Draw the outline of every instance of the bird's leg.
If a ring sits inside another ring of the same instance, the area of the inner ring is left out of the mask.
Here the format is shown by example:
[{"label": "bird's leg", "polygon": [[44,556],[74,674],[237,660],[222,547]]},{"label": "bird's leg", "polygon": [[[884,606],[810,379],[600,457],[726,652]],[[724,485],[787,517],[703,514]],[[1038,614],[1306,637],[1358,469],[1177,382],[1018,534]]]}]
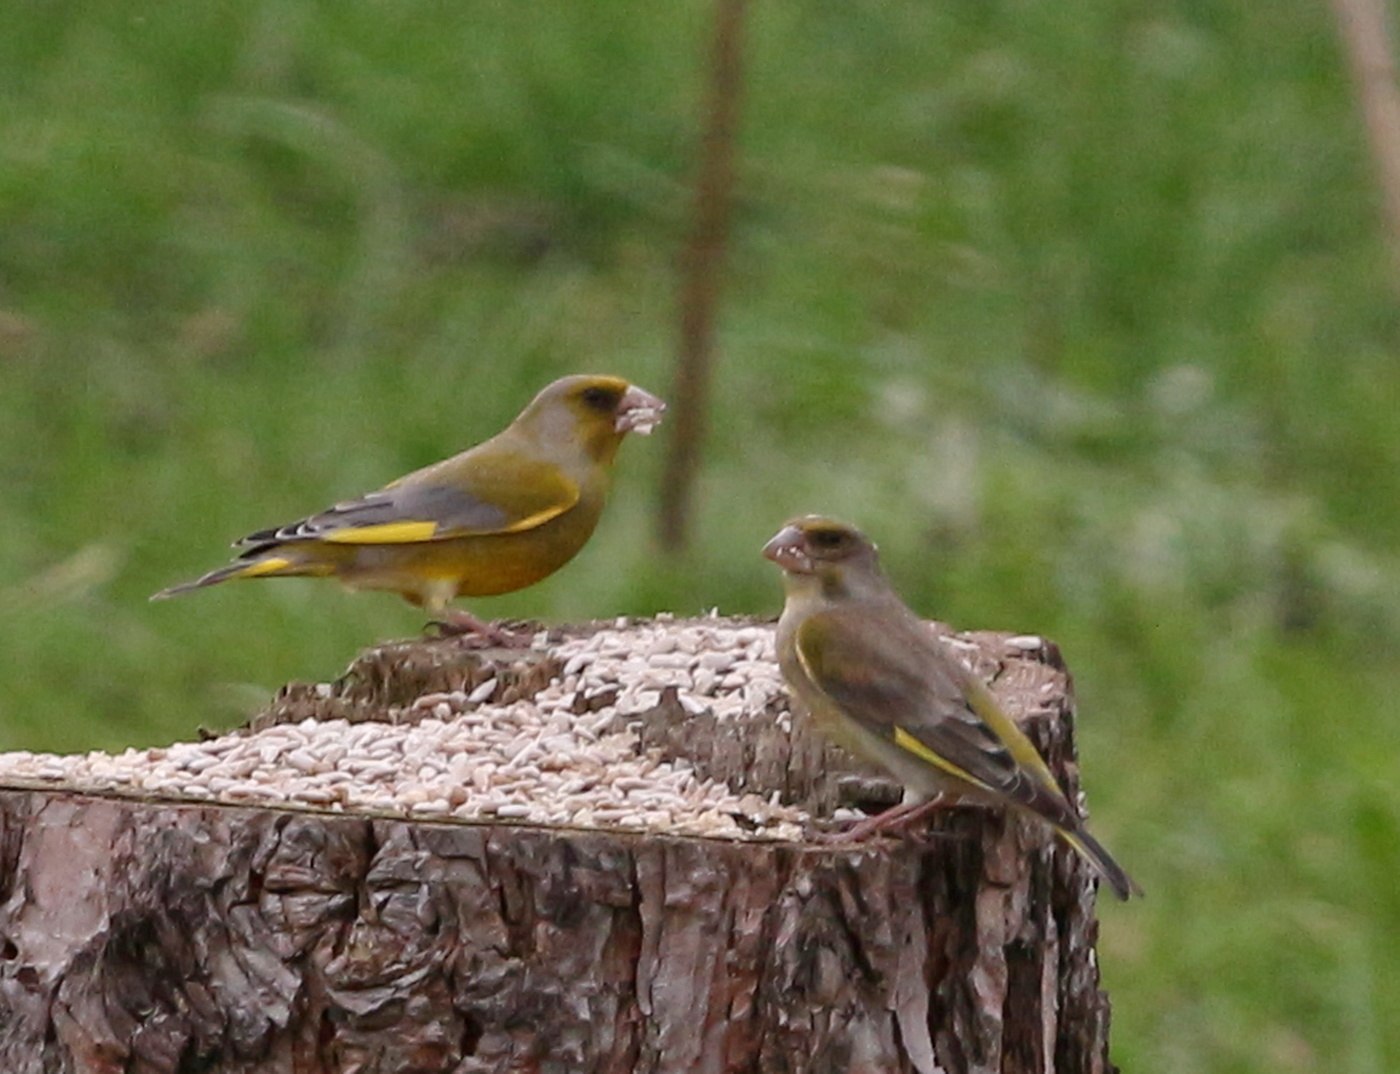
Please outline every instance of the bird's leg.
[{"label": "bird's leg", "polygon": [[948,808],[956,804],[957,799],[948,795],[936,794],[925,800],[905,801],[885,811],[857,822],[843,831],[824,834],[820,841],[833,845],[843,845],[863,841],[873,835],[893,830],[906,831],[914,824],[940,809]]},{"label": "bird's leg", "polygon": [[425,629],[437,637],[456,637],[478,641],[487,645],[505,648],[527,648],[532,644],[533,634],[513,631],[491,622],[485,621],[468,612],[455,609],[443,609],[435,613]]},{"label": "bird's leg", "polygon": [[913,831],[916,825],[942,810],[956,807],[966,803],[957,794],[936,794],[922,802],[899,820],[898,825],[900,834],[914,843],[934,843],[940,838],[952,838],[951,832],[933,832],[926,828],[923,832],[916,836]]}]

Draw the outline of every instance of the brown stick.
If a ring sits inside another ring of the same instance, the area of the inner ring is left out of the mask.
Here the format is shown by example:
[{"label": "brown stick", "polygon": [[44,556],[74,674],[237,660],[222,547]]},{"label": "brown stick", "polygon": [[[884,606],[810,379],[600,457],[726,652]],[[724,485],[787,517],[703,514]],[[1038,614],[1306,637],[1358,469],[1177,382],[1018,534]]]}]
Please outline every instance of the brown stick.
[{"label": "brown stick", "polygon": [[1385,0],[1332,0],[1356,87],[1356,91],[1377,171],[1383,200],[1383,210],[1388,230],[1388,242],[1396,275],[1396,286],[1400,289],[1400,91],[1396,85],[1396,69],[1388,34]]},{"label": "brown stick", "polygon": [[714,330],[734,182],[734,162],[742,83],[742,30],[746,0],[717,0],[705,122],[694,194],[692,228],[682,254],[679,345],[672,394],[673,407],[672,432],[661,491],[660,536],[664,548],[676,550],[684,548],[688,540],[694,485],[705,427],[714,348]]}]

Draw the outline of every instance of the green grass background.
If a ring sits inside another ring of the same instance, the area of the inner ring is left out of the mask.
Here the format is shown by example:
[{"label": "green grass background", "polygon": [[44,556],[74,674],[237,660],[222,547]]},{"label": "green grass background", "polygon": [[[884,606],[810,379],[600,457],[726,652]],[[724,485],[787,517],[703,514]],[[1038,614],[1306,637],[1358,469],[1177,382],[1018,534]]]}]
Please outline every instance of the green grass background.
[{"label": "green grass background", "polygon": [[[664,609],[775,613],[779,586],[756,550],[787,514],[821,509],[856,519],[881,542],[889,570],[916,607],[961,626],[1047,633],[1063,644],[1081,695],[1083,765],[1097,830],[1150,891],[1142,903],[1105,907],[1101,962],[1114,1000],[1114,1056],[1127,1071],[1391,1071],[1400,1061],[1400,766],[1395,698],[1400,688],[1400,396],[1396,304],[1368,160],[1327,5],[1293,0],[793,2],[752,7],[739,197],[695,547],[679,560],[661,556],[652,540],[662,443],[629,441],[601,532],[571,566],[530,592],[473,605],[484,614],[576,618]],[[696,0],[670,4],[296,0],[148,5],[7,0],[0,65],[0,746],[72,751],[169,741],[239,720],[283,681],[333,678],[363,645],[416,631],[422,616],[390,598],[309,582],[232,586],[172,604],[147,604],[149,592],[221,562],[228,539],[369,488],[493,433],[549,378],[574,370],[616,371],[664,394],[671,380],[676,256],[684,231],[710,7]]]}]

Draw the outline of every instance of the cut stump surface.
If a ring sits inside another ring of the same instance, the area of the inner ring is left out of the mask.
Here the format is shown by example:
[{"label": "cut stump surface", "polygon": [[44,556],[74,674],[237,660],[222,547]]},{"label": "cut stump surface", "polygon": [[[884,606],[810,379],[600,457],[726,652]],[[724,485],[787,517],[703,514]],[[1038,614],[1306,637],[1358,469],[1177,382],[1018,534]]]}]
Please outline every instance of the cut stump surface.
[{"label": "cut stump surface", "polygon": [[[771,628],[746,621],[654,621],[551,633],[532,653],[475,651],[448,640],[397,644],[366,653],[337,685],[288,689],[248,729],[223,738],[108,758],[0,756],[0,1069],[9,1072],[594,1072],[871,1072],[1107,1072],[1108,1000],[1099,988],[1090,871],[1036,824],[979,809],[949,810],[923,840],[831,849],[803,839],[803,822],[856,802],[891,802],[896,789],[812,737],[761,669],[771,663]],[[445,733],[472,715],[477,738],[501,737],[492,712],[533,705],[545,713],[529,759],[487,781],[491,793],[560,797],[579,777],[547,767],[550,727],[590,721],[601,749],[594,785],[574,791],[594,823],[525,823],[475,812],[473,765],[502,764],[476,740],[414,783],[384,782],[406,800],[358,809],[358,788],[326,803],[296,796],[368,774],[389,739],[360,730],[367,720],[395,735]],[[1070,683],[1054,647],[1037,639],[979,634],[949,636],[1036,741],[1071,795],[1077,794]],[[676,802],[606,824],[607,801],[653,793],[648,780]],[[285,771],[281,799],[253,803],[242,782]],[[320,772],[321,729],[343,754]],[[364,761],[345,742],[358,732],[375,756]],[[421,815],[448,784],[445,816]],[[623,655],[609,664],[605,649],[620,636]],[[208,775],[251,765],[247,777]],[[537,784],[515,778],[533,765]]]}]

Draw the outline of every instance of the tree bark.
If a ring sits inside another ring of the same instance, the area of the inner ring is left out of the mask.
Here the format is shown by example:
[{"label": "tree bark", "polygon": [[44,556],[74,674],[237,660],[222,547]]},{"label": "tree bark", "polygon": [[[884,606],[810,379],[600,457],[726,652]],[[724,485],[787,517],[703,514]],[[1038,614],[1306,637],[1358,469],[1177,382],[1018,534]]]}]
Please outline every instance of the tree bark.
[{"label": "tree bark", "polygon": [[[925,840],[834,848],[811,841],[765,842],[496,823],[440,822],[91,794],[64,787],[0,788],[0,1069],[10,1072],[521,1072],[754,1072],[760,1074],[1107,1071],[1108,998],[1098,989],[1093,890],[1086,867],[1035,824],[974,808],[942,814]],[[719,726],[683,711],[671,690],[652,711],[634,718],[639,749],[685,760],[743,790],[804,805],[818,815],[849,799],[890,800],[891,787],[808,735],[800,720],[786,733],[776,705]],[[484,653],[423,642],[371,651],[330,692],[290,688],[246,733],[255,737],[280,720],[388,711],[421,692],[516,667],[522,692],[559,673],[546,654]],[[961,635],[968,656],[1034,738],[1072,795],[1077,792],[1069,680],[1051,644],[1000,635]]]}]

